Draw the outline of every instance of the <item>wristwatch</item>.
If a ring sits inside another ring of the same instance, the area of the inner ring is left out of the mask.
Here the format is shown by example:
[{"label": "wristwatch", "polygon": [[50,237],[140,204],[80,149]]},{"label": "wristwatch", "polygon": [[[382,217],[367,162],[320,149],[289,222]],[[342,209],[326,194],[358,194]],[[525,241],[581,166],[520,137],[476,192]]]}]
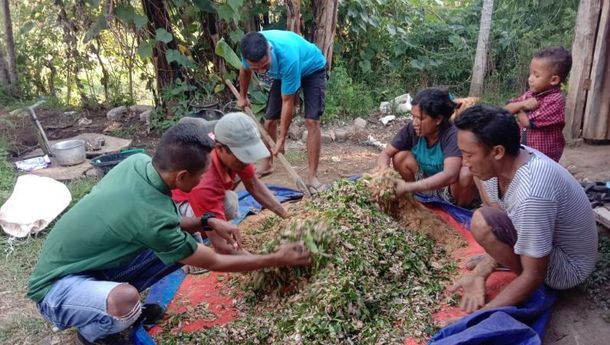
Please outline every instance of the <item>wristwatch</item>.
[{"label": "wristwatch", "polygon": [[214,213],[210,212],[206,212],[200,219],[201,225],[203,230],[206,231],[214,231],[208,223],[209,219],[214,218],[216,218],[216,215]]}]

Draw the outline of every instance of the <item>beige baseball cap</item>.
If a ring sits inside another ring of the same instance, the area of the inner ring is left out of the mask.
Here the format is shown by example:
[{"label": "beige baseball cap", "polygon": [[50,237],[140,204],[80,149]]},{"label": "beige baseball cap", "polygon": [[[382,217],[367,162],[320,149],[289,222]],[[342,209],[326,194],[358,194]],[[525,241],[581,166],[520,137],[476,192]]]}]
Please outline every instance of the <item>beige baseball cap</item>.
[{"label": "beige baseball cap", "polygon": [[256,124],[252,118],[242,112],[233,112],[225,115],[217,122],[214,131],[216,141],[227,146],[236,157],[243,163],[253,163],[259,160],[271,156],[269,151],[262,141]]}]

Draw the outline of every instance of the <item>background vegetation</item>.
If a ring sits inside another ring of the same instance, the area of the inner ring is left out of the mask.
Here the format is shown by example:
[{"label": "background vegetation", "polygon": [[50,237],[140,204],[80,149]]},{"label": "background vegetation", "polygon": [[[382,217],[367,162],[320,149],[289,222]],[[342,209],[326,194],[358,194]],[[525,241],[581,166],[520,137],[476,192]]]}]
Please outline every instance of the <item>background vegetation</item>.
[{"label": "background vegetation", "polygon": [[[43,96],[55,99],[56,104],[92,108],[137,103],[146,103],[162,106],[159,114],[181,116],[192,110],[193,103],[229,102],[231,95],[224,89],[223,78],[234,78],[237,70],[217,55],[228,57],[246,31],[261,28],[286,28],[286,0],[34,0],[30,1],[2,0],[10,3],[18,77],[17,89],[0,91],[0,104],[22,103]],[[467,96],[479,27],[482,0],[341,0],[339,6],[326,120],[365,115],[381,101],[428,86],[448,86],[456,95]],[[484,98],[502,104],[507,98],[524,91],[529,61],[533,53],[542,47],[559,44],[571,48],[578,0],[495,1]],[[313,0],[302,0],[301,7],[303,34],[309,37],[313,26]],[[168,75],[156,72],[152,61],[163,61]],[[6,40],[1,40],[0,50],[6,50]]]}]

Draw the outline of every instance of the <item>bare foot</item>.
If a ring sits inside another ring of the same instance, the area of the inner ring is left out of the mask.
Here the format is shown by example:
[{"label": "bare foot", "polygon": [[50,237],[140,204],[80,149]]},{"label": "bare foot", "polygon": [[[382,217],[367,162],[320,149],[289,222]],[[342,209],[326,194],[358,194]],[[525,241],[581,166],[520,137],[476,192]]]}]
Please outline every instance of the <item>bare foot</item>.
[{"label": "bare foot", "polygon": [[257,172],[256,173],[259,178],[266,176],[270,174],[274,171],[273,162],[271,158],[268,158],[263,160],[260,166],[260,168],[257,168]]}]

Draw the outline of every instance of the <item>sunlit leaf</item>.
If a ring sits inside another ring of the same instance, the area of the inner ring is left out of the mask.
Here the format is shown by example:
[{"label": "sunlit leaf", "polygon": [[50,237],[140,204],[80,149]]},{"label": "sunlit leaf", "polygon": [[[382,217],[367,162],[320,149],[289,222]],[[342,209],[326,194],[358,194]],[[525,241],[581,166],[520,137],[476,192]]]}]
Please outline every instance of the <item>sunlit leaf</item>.
[{"label": "sunlit leaf", "polygon": [[237,55],[234,51],[226,42],[223,37],[216,45],[215,52],[218,56],[223,57],[227,63],[231,66],[236,69],[240,69],[241,65],[241,61]]},{"label": "sunlit leaf", "polygon": [[173,39],[173,37],[171,33],[170,33],[166,30],[162,28],[157,28],[155,34],[155,39],[162,42],[167,43],[171,42]]}]

